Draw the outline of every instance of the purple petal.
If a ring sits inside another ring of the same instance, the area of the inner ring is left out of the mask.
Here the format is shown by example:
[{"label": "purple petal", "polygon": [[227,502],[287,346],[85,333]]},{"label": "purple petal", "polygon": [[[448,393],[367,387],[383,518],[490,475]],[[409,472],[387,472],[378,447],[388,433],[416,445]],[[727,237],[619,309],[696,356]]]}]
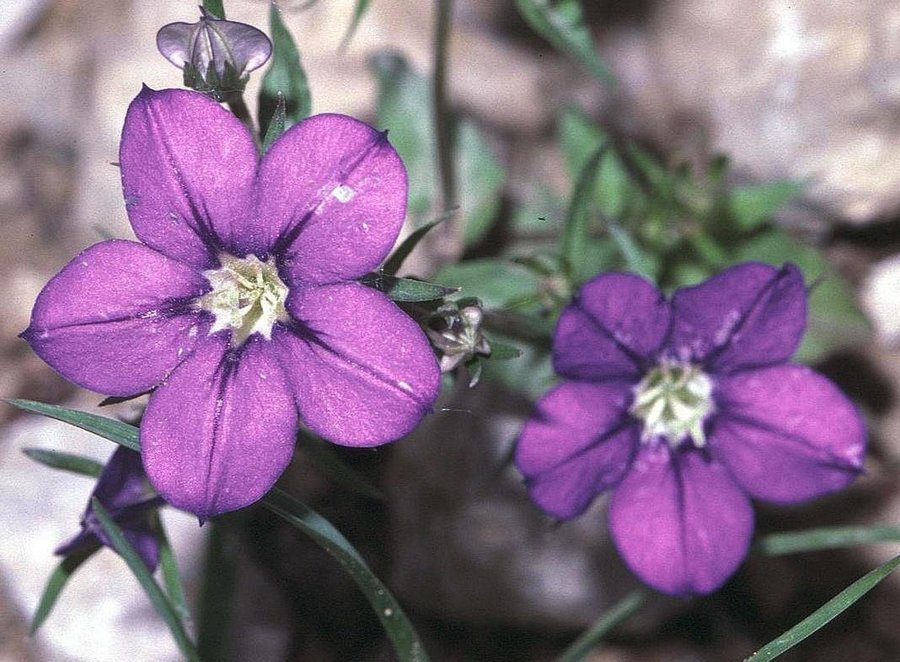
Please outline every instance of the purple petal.
[{"label": "purple petal", "polygon": [[352,446],[376,446],[398,438],[409,432],[432,407],[438,392],[440,374],[436,359],[422,330],[381,293],[357,283],[342,283],[293,292],[286,304],[298,322],[294,328],[276,325],[272,339],[278,348],[281,363],[289,375],[302,420],[316,433],[335,443]]},{"label": "purple petal", "polygon": [[205,334],[208,321],[189,307],[189,302],[209,289],[206,279],[199,273],[141,244],[120,240],[111,240],[89,247],[74,259],[44,287],[35,304],[30,327],[22,335],[40,357],[65,377],[83,387],[114,396],[132,395],[152,388],[192,350],[198,338]]},{"label": "purple petal", "polygon": [[125,447],[118,447],[107,462],[100,476],[92,494],[108,509],[113,510],[143,501],[152,495],[143,466],[140,454]]},{"label": "purple petal", "polygon": [[244,242],[243,235],[248,225],[255,222],[252,212],[257,155],[253,139],[239,120],[203,94],[184,90],[153,91],[145,87],[128,108],[120,146],[120,160],[123,188],[129,219],[138,238],[168,256],[201,269],[217,266],[216,253],[222,249],[242,256],[257,246]]},{"label": "purple petal", "polygon": [[272,44],[263,32],[247,24],[203,17],[197,22],[189,23],[178,22],[165,25],[158,32],[156,37],[157,47],[161,54],[176,66],[183,69],[188,62],[196,68],[205,80],[211,63],[220,79],[224,77],[226,61],[231,64],[239,78],[262,66],[271,56]]},{"label": "purple petal", "polygon": [[297,415],[286,378],[271,352],[271,345],[260,336],[252,336],[239,348],[230,350],[227,332],[209,337],[152,395],[141,425],[142,453],[147,474],[159,493],[172,505],[193,513],[202,519],[246,506],[258,500],[270,489],[291,459],[297,425]]},{"label": "purple petal", "polygon": [[618,482],[627,470],[638,448],[639,428],[629,420],[627,409],[632,397],[628,385],[620,383],[599,385],[571,382],[565,382],[548,392],[537,404],[536,410],[523,429],[516,448],[516,465],[525,477],[532,500],[554,517],[567,519],[583,513],[596,496]]},{"label": "purple petal", "polygon": [[709,446],[715,457],[730,469],[735,478],[752,497],[775,502],[797,502],[842,489],[861,471],[866,445],[863,421],[853,404],[826,378],[803,366],[784,365],[745,372],[718,380],[717,403],[721,410],[712,431]]},{"label": "purple petal", "polygon": [[625,562],[645,583],[662,592],[677,595],[710,593],[722,585],[735,571],[746,555],[753,529],[753,512],[748,499],[735,483],[726,469],[715,462],[709,462],[697,451],[671,452],[665,443],[641,449],[629,473],[614,491],[610,504],[610,530],[614,541]]},{"label": "purple petal", "polygon": [[264,156],[260,168],[260,218],[267,220],[263,230],[269,232],[267,246],[282,245],[287,249],[285,266],[294,282],[331,282],[341,279],[358,277],[375,268],[392,248],[405,218],[407,194],[407,179],[405,167],[385,135],[359,121],[343,115],[325,114],[306,119],[283,134]]},{"label": "purple petal", "polygon": [[670,316],[669,305],[655,287],[645,279],[631,274],[607,273],[596,277],[584,284],[560,317],[555,333],[553,348],[554,369],[565,378],[596,381],[605,379],[628,378],[640,379],[643,363],[658,351],[668,331]]},{"label": "purple petal", "polygon": [[672,335],[669,345],[677,358],[706,363],[719,372],[783,362],[791,357],[800,341],[806,324],[806,293],[801,272],[789,263],[780,269],[760,263],[745,263],[728,269],[697,286],[677,290],[672,301],[674,315]]}]

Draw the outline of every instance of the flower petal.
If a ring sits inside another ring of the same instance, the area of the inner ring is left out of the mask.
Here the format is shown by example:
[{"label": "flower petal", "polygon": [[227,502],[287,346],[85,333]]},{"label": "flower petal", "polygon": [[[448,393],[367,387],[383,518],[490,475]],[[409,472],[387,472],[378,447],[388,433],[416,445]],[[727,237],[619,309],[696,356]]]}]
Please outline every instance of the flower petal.
[{"label": "flower petal", "polygon": [[717,381],[717,402],[721,412],[714,423],[709,442],[710,450],[718,460],[728,467],[739,483],[752,497],[775,502],[797,502],[842,489],[861,471],[866,445],[864,424],[855,407],[829,380],[804,366],[785,365],[739,373]]},{"label": "flower petal", "polygon": [[260,166],[260,218],[267,220],[263,230],[270,232],[267,245],[287,249],[284,265],[295,282],[301,281],[321,283],[360,276],[373,269],[383,260],[393,246],[405,218],[407,194],[406,168],[384,134],[351,117],[334,114],[322,114],[304,120],[283,134],[264,156]]},{"label": "flower petal", "polygon": [[252,336],[238,349],[230,349],[227,332],[209,337],[152,395],[142,421],[140,435],[145,469],[153,485],[168,502],[203,519],[247,506],[261,498],[272,486],[292,458],[297,426],[297,415],[286,378],[271,352],[271,345],[259,335]]},{"label": "flower petal", "polygon": [[564,382],[543,396],[537,404],[535,412],[526,424],[517,443],[515,459],[517,466],[525,477],[532,500],[553,517],[567,519],[581,514],[600,493],[617,483],[628,469],[638,448],[639,428],[629,418],[627,410],[631,397],[628,384],[606,384],[600,385],[572,382]]},{"label": "flower petal", "polygon": [[557,373],[566,378],[592,381],[630,377],[639,380],[644,363],[657,352],[669,328],[670,314],[669,305],[656,288],[645,279],[632,274],[609,273],[600,275],[585,283],[561,315],[555,333],[553,348],[554,367]]},{"label": "flower petal", "polygon": [[806,293],[802,275],[795,265],[787,264],[780,269],[762,263],[745,263],[728,269],[697,286],[679,289],[673,297],[673,329],[669,345],[677,358],[705,363],[719,373],[782,362],[790,358],[800,341],[806,324]]},{"label": "flower petal", "polygon": [[271,341],[278,346],[281,363],[289,375],[302,420],[316,433],[335,443],[352,446],[376,446],[398,438],[409,432],[432,407],[437,396],[440,376],[437,361],[423,332],[413,321],[381,293],[357,283],[341,283],[293,293],[286,304],[297,322],[292,328],[276,324]]},{"label": "flower petal", "polygon": [[735,571],[746,555],[753,529],[753,513],[749,500],[734,482],[727,470],[715,462],[709,461],[698,451],[672,452],[665,443],[641,449],[629,473],[614,491],[610,504],[610,530],[614,541],[625,562],[645,583],[662,592],[677,595],[710,593],[722,585]]},{"label": "flower petal", "polygon": [[120,146],[120,160],[123,188],[129,219],[138,238],[168,256],[200,269],[217,267],[216,252],[223,250],[242,256],[257,247],[243,239],[244,226],[254,221],[252,213],[257,154],[253,139],[239,120],[205,95],[185,90],[151,90],[145,87],[132,102],[127,113]]},{"label": "flower petal", "polygon": [[202,315],[191,308],[189,302],[209,289],[206,279],[199,273],[141,244],[120,240],[110,240],[92,246],[77,256],[43,288],[35,303],[30,326],[22,335],[40,357],[65,377],[83,387],[113,396],[131,395],[151,389],[190,352],[209,324]]}]

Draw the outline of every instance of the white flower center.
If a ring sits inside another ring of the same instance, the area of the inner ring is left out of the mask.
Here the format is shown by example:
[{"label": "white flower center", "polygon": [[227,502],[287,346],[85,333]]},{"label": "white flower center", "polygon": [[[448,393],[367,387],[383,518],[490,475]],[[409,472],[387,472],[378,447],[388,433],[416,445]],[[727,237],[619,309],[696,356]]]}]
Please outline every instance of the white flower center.
[{"label": "white flower center", "polygon": [[263,261],[253,255],[243,258],[238,258],[228,254],[221,254],[220,259],[222,267],[205,271],[204,275],[212,286],[212,290],[198,299],[200,308],[213,314],[215,318],[210,334],[228,328],[233,330],[232,343],[236,346],[242,344],[251,334],[258,333],[269,340],[274,322],[287,320],[288,316],[284,303],[289,290],[280,278],[273,260]]},{"label": "white flower center", "polygon": [[698,366],[673,362],[662,362],[648,372],[634,388],[634,401],[628,412],[643,421],[642,441],[647,442],[656,437],[664,437],[674,449],[688,436],[695,447],[703,447],[706,442],[703,427],[704,420],[714,409],[712,396],[713,382]]}]

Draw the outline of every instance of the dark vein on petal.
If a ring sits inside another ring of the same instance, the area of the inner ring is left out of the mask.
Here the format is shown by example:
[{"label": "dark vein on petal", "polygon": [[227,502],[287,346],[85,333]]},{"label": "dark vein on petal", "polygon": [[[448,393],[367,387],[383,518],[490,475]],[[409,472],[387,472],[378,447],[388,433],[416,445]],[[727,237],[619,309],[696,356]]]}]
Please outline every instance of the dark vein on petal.
[{"label": "dark vein on petal", "polygon": [[[526,477],[525,481],[528,485],[535,480],[539,479],[543,474],[551,473],[571,462],[580,458],[616,437],[621,432],[632,426],[636,427],[636,424],[628,419],[627,416],[623,416],[621,420],[615,425],[603,433],[595,435],[591,441],[582,448],[551,466],[543,470],[538,474],[533,477]],[[635,442],[632,446],[631,456],[626,464],[630,466],[639,448],[639,443]],[[635,429],[633,432],[635,437],[640,433]]]},{"label": "dark vein on petal", "polygon": [[646,368],[649,358],[641,355],[617,339],[613,333],[597,318],[584,307],[582,305],[581,297],[577,295],[575,299],[572,303],[576,310],[585,316],[593,327],[594,327],[605,337],[635,365],[636,372],[640,372]]}]

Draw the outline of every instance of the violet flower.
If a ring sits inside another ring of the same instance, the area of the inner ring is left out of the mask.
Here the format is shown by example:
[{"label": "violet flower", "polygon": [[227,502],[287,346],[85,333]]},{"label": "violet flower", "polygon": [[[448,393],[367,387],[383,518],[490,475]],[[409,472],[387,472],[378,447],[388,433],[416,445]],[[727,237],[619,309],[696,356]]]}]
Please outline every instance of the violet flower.
[{"label": "violet flower", "polygon": [[677,290],[668,301],[644,278],[624,273],[601,274],[586,283],[560,317],[553,344],[554,368],[564,381],[542,397],[519,439],[515,458],[533,500],[550,514],[563,520],[581,514],[600,493],[610,489],[609,521],[612,538],[625,562],[649,585],[668,594],[709,593],[724,583],[746,556],[753,528],[751,498],[780,503],[799,502],[844,488],[861,470],[865,447],[864,425],[854,406],[830,381],[806,367],[788,362],[803,334],[806,318],[806,293],[800,271],[791,264],[778,269],[757,262],[733,267],[697,286]]},{"label": "violet flower", "polygon": [[[160,553],[159,541],[154,526],[154,511],[165,502],[151,490],[138,453],[124,447],[117,447],[105,466],[92,493],[109,513],[112,519],[122,528],[124,536],[135,549],[150,571],[154,571],[159,563]],[[82,530],[71,539],[56,548],[55,554],[65,556],[102,545],[113,548],[105,531],[94,513],[90,498],[87,508],[81,519]]]},{"label": "violet flower", "polygon": [[110,240],[91,246],[69,263],[39,294],[25,338],[44,361],[77,385],[116,397],[153,390],[140,427],[143,462],[152,484],[169,503],[204,518],[245,506],[264,496],[290,461],[299,420],[325,439],[347,446],[377,446],[407,434],[433,405],[439,386],[439,368],[423,331],[385,295],[354,280],[378,266],[392,248],[405,217],[407,186],[406,168],[384,134],[348,116],[325,114],[308,118],[283,134],[259,161],[253,139],[241,122],[205,95],[183,90],[144,91],[129,105],[119,155],[127,213],[140,241]]},{"label": "violet flower", "polygon": [[230,92],[243,91],[250,72],[262,66],[271,57],[272,43],[263,32],[247,24],[216,18],[201,6],[201,18],[195,23],[175,22],[161,27],[156,36],[157,47],[161,54],[173,64],[184,71],[185,86],[220,97]]}]

